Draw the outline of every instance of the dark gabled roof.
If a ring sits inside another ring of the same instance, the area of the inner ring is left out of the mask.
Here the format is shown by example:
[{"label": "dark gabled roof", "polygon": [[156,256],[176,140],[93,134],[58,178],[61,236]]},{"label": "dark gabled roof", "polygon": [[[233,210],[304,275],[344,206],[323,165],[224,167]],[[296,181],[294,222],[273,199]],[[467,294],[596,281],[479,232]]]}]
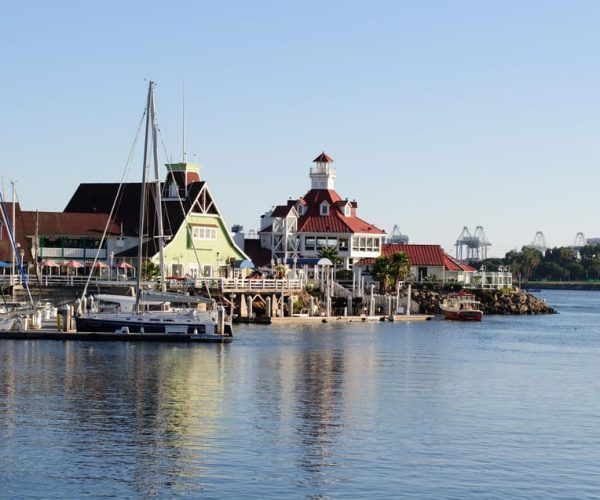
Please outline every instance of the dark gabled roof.
[{"label": "dark gabled roof", "polygon": [[252,261],[257,267],[262,267],[270,265],[270,262],[272,257],[271,250],[260,247],[260,239],[244,239],[244,252]]},{"label": "dark gabled roof", "polygon": [[323,151],[320,155],[313,160],[313,163],[332,163],[335,161],[330,157]]},{"label": "dark gabled roof", "polygon": [[[139,234],[139,206],[142,183],[124,183],[119,193],[119,184],[113,183],[93,183],[80,185],[65,209],[65,212],[98,212],[108,214],[111,210],[115,199],[117,199],[113,221],[118,225],[122,224],[124,234],[131,236]],[[163,200],[163,229],[168,243],[169,235],[174,236],[184,221],[186,215],[193,209],[192,204],[200,193],[205,182],[200,180],[189,185],[187,198],[181,201],[177,200]],[[155,200],[153,196],[147,195],[145,226],[144,233],[152,237],[144,244],[143,255],[155,255],[158,251],[158,239],[152,236],[158,235],[158,226],[156,214]],[[118,256],[137,256],[137,246],[123,252]],[[206,189],[201,196],[203,204],[208,204],[212,201]],[[217,208],[213,205],[206,213],[219,215]]]},{"label": "dark gabled roof", "polygon": [[292,209],[293,208],[293,204],[285,206],[281,205],[276,207],[271,214],[271,217],[286,217]]}]

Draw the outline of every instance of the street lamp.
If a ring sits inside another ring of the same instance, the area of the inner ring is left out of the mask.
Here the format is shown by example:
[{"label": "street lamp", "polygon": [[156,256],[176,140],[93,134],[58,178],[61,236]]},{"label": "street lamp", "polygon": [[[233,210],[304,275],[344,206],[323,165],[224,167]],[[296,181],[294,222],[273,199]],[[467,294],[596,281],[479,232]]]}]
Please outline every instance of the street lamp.
[{"label": "street lamp", "polygon": [[109,254],[110,260],[109,278],[110,279],[112,279],[113,259],[114,260],[115,255],[114,251],[111,251],[110,256]]}]

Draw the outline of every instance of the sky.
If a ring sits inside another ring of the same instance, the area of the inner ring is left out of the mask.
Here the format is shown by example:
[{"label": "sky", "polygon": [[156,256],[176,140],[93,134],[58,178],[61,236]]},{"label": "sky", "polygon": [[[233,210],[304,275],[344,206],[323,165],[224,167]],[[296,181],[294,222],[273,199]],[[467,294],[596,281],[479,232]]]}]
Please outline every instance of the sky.
[{"label": "sky", "polygon": [[[597,192],[600,185],[600,64],[600,2],[594,1],[312,1],[292,2],[270,1],[22,1],[0,0],[0,177],[10,200],[10,180],[16,181],[17,196],[25,210],[62,211],[80,182],[119,182],[126,167],[145,104],[148,80],[155,81],[158,117],[167,159],[182,160],[182,94],[185,87],[185,142],[188,161],[196,158],[228,225],[241,224],[247,230],[259,228],[260,215],[274,206],[303,195],[310,187],[308,173],[312,160],[324,149],[335,161],[338,194],[358,201],[358,215],[390,233],[396,223],[413,243],[436,243],[451,251],[463,227],[482,226],[491,244],[488,254],[498,256],[528,243],[542,230],[550,246],[570,245],[581,230],[588,238],[600,236]],[[141,176],[141,143],[139,138],[127,181],[138,181]]]}]

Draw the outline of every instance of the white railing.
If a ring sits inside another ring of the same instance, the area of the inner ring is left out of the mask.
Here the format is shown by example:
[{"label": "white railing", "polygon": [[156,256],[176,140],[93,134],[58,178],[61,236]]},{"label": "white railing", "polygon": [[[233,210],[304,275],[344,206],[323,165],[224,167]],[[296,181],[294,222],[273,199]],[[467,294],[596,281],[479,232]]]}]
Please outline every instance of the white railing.
[{"label": "white railing", "polygon": [[254,290],[273,291],[296,290],[303,290],[303,280],[299,279],[226,279],[221,279],[220,287],[223,291],[230,290]]},{"label": "white railing", "polygon": [[[301,290],[305,287],[302,279],[243,279],[211,278],[200,278],[193,280],[167,280],[167,286],[172,289],[193,286],[198,289],[204,289],[208,286],[211,290],[234,291],[280,291]],[[45,275],[41,276],[41,286],[83,286],[89,280],[87,275]],[[105,286],[136,286],[135,278],[131,277],[113,276],[104,275],[100,276],[92,276],[89,284]],[[4,285],[17,284],[22,284],[22,278],[18,275],[5,274],[0,276],[0,284]],[[38,286],[38,278],[34,275],[30,275],[28,279],[31,287]],[[144,281],[143,286],[151,287],[158,284],[158,280],[153,281]]]}]

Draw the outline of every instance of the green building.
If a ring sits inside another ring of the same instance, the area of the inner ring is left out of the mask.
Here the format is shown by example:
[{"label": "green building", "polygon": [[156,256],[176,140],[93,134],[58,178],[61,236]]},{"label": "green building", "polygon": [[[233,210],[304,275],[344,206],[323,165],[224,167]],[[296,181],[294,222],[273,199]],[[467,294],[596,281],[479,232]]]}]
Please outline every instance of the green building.
[{"label": "green building", "polygon": [[[231,276],[234,271],[235,263],[249,258],[235,243],[212,195],[206,182],[200,179],[200,164],[183,162],[167,164],[167,175],[165,181],[160,183],[162,202],[162,226],[163,230],[165,275],[173,277],[210,277]],[[142,252],[143,258],[159,264],[160,225],[156,215],[156,185],[148,184],[144,193],[141,183],[88,183],[80,185],[65,209],[64,213],[100,213],[111,214],[111,221],[121,228],[120,235],[108,237],[106,255],[112,264],[122,261],[134,264],[138,256],[140,197],[144,194],[146,200]]]}]

